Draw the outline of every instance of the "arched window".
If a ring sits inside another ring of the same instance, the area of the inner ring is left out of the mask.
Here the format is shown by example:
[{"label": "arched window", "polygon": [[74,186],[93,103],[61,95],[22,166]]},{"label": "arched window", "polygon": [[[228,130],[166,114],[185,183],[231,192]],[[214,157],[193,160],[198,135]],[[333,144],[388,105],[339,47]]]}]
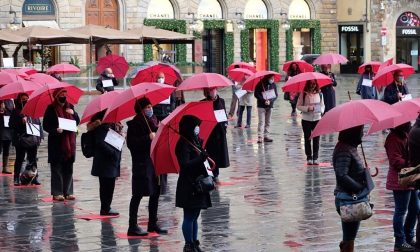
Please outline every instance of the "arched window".
[{"label": "arched window", "polygon": [[217,0],[201,0],[198,7],[197,14],[197,18],[202,19],[222,19],[223,15],[222,8],[220,4]]},{"label": "arched window", "polygon": [[420,27],[420,20],[418,16],[415,13],[411,12],[406,12],[402,14],[401,14],[398,19],[396,25],[396,26],[401,27]]},{"label": "arched window", "polygon": [[244,14],[244,18],[247,19],[267,19],[268,17],[268,12],[266,4],[261,0],[248,0],[245,7]]},{"label": "arched window", "polygon": [[289,7],[288,15],[288,19],[310,19],[310,9],[306,1],[304,0],[293,0]]},{"label": "arched window", "polygon": [[151,0],[147,12],[147,18],[152,19],[173,19],[174,17],[174,9],[172,3],[168,0]]}]

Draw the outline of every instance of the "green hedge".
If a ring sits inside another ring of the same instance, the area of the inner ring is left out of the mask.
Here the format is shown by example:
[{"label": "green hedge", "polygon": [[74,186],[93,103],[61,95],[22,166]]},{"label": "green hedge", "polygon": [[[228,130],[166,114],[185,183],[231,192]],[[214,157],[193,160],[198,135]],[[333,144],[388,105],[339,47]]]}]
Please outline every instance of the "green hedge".
[{"label": "green hedge", "polygon": [[312,49],[312,53],[316,54],[320,54],[321,52],[321,34],[320,21],[318,20],[290,20],[290,28],[286,33],[286,60],[288,61],[293,60],[293,31],[294,29],[305,28],[309,28],[313,30],[312,43],[313,47]]}]

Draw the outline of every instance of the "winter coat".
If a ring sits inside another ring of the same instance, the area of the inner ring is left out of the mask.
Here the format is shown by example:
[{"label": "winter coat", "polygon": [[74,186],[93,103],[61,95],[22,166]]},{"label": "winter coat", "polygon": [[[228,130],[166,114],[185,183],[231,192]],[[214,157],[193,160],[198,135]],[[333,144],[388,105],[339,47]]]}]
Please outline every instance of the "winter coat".
[{"label": "winter coat", "polygon": [[91,175],[100,177],[111,178],[119,177],[120,173],[121,151],[112,146],[104,141],[106,136],[108,132],[111,127],[111,124],[105,123],[101,124],[100,120],[96,120],[96,121],[89,123],[87,127],[89,132],[90,130],[94,135],[94,139],[95,143],[94,148],[93,162],[92,164]]},{"label": "winter coat", "polygon": [[[264,83],[263,84],[261,80],[256,86],[256,87],[254,91],[254,96],[257,100],[257,107],[260,108],[273,108],[274,102],[277,99],[278,95],[277,88],[275,83],[271,84],[267,82]],[[276,97],[277,98],[270,99],[270,105],[266,105],[265,103],[266,99],[264,99],[263,93],[264,91],[268,91],[270,90],[274,90]]]},{"label": "winter coat", "polygon": [[403,95],[410,94],[406,85],[401,85],[403,86],[398,85],[394,82],[393,82],[386,87],[384,91],[383,101],[391,105],[400,101],[398,97],[398,92],[402,93]]},{"label": "winter coat", "polygon": [[415,189],[404,186],[399,185],[398,180],[398,174],[402,168],[408,167],[408,135],[403,136],[395,131],[391,131],[391,133],[387,137],[385,143],[385,147],[389,162],[389,167],[386,184],[386,189],[391,190],[404,190]]},{"label": "winter coat", "polygon": [[161,121],[164,119],[175,109],[176,105],[176,95],[174,91],[170,96],[170,103],[168,104],[158,104],[154,106],[153,107],[153,113],[157,118],[160,122]]},{"label": "winter coat", "polygon": [[193,182],[201,175],[207,176],[206,169],[204,165],[204,161],[196,150],[184,140],[180,139],[177,144],[175,152],[179,163],[180,171],[176,191],[176,207],[191,209],[191,208],[200,209],[206,209],[212,206],[210,197],[210,193],[197,193],[193,186]]},{"label": "winter coat", "polygon": [[336,79],[334,74],[330,72],[320,72],[323,73],[325,75],[329,76],[333,81],[332,83],[321,88],[321,93],[322,91],[325,107],[325,112],[323,113],[327,113],[330,110],[336,106],[336,101],[335,88],[337,85]]},{"label": "winter coat", "polygon": [[[119,82],[115,79],[117,78],[111,78],[105,75],[106,74],[101,74],[97,80],[96,83],[96,89],[102,93],[105,93],[105,91],[110,92],[110,91],[114,91],[114,86],[118,86],[119,84]],[[113,86],[109,87],[103,87],[102,81],[104,80],[112,80],[113,84]]]},{"label": "winter coat", "polygon": [[360,95],[362,99],[378,99],[378,93],[376,89],[377,88],[372,85],[371,87],[362,85],[364,79],[367,79],[372,80],[373,76],[373,74],[363,74],[360,78],[357,86],[356,93]]},{"label": "winter coat", "polygon": [[4,100],[0,102],[0,104],[3,103],[4,105],[4,113],[1,113],[0,116],[0,136],[2,141],[9,141],[13,140],[13,129],[9,127],[5,127],[4,120],[4,116],[8,116],[10,117],[14,109],[14,104],[13,100],[9,99],[8,100]]},{"label": "winter coat", "polygon": [[[167,176],[165,175],[157,176],[150,156],[151,141],[149,136],[150,132],[148,127],[148,123],[153,133],[156,132],[158,128],[158,123],[157,119],[154,115],[146,120],[142,114],[137,114],[132,120],[127,122],[128,127],[127,132],[127,146],[130,151],[132,159],[132,176],[133,184],[132,191],[133,195],[149,196],[159,192],[159,189],[163,194],[166,187]],[[160,182],[160,188],[158,187]]]},{"label": "winter coat", "polygon": [[[297,104],[297,109],[301,111],[302,111],[302,120],[309,121],[316,121],[320,120],[323,112],[324,112],[325,108],[323,97],[322,93],[309,93],[305,92],[300,95],[299,96]],[[309,110],[309,106],[313,106],[317,104],[319,104],[321,110],[320,112],[308,111]]]},{"label": "winter coat", "polygon": [[[26,123],[23,122],[23,118],[25,117],[23,114],[21,114],[22,109],[18,108],[16,108],[12,113],[10,117],[9,126],[13,131],[13,137],[12,141],[13,145],[17,147],[19,144],[19,137],[24,135],[27,133],[26,128]],[[36,118],[26,117],[27,119],[26,119],[29,123],[33,124],[38,125],[40,129],[40,133],[39,142],[40,144],[42,137],[43,139],[43,132],[42,125],[40,119]]]},{"label": "winter coat", "polygon": [[420,150],[420,117],[418,118],[417,118],[416,122],[413,126],[409,134],[408,140],[409,148],[409,163],[411,167],[414,167],[420,164],[420,154],[419,156]]},{"label": "winter coat", "polygon": [[[62,150],[62,142],[66,134],[72,134],[73,132],[64,131],[58,134],[57,129],[59,125],[58,122],[58,117],[54,108],[54,104],[50,104],[47,108],[44,115],[43,120],[43,127],[45,131],[49,133],[48,136],[48,163],[59,163],[64,162],[64,154]],[[76,122],[77,125],[81,122],[77,113],[74,109],[74,106],[70,104],[70,108],[74,111],[73,118]],[[75,162],[75,155],[67,162]]]}]

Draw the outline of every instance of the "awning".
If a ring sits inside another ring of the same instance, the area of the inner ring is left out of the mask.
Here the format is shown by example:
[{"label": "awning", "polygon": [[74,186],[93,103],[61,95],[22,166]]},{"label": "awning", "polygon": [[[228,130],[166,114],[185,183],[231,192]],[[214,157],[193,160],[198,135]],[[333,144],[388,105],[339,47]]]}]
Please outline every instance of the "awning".
[{"label": "awning", "polygon": [[57,29],[61,29],[60,28],[58,24],[55,20],[37,20],[35,21],[23,21],[23,23],[25,27],[36,26],[44,26]]}]

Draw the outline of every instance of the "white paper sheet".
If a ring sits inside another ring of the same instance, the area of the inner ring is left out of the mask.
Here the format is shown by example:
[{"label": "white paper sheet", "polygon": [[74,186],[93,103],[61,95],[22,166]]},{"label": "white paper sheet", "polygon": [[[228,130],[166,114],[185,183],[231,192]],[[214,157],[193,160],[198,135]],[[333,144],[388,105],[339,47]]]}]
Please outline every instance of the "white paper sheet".
[{"label": "white paper sheet", "polygon": [[4,127],[8,128],[9,126],[9,124],[10,116],[3,116],[4,123]]},{"label": "white paper sheet", "polygon": [[214,111],[215,117],[218,123],[219,122],[223,122],[227,121],[226,111],[223,109],[219,110],[216,110]]},{"label": "white paper sheet", "polygon": [[268,90],[262,93],[263,96],[265,100],[268,100],[276,98],[275,90],[273,89],[269,89],[271,90]]},{"label": "white paper sheet", "polygon": [[210,176],[214,177],[213,172],[209,169],[211,169],[211,167],[207,159],[204,163],[204,165],[209,176]]},{"label": "white paper sheet", "polygon": [[371,87],[372,87],[372,80],[368,79],[363,79],[362,85],[364,86]]},{"label": "white paper sheet", "polygon": [[314,113],[322,113],[321,109],[321,105],[319,104],[315,104],[314,107]]},{"label": "white paper sheet", "polygon": [[113,130],[111,129],[109,129],[109,130],[104,140],[104,141],[112,146],[118,150],[121,151],[125,141],[125,138]]},{"label": "white paper sheet", "polygon": [[113,81],[111,80],[102,80],[102,83],[103,87],[112,87],[113,85]]},{"label": "white paper sheet", "polygon": [[411,100],[412,99],[412,95],[410,94],[406,94],[402,99],[402,101]]},{"label": "white paper sheet", "polygon": [[27,134],[39,137],[41,136],[40,133],[40,125],[27,122],[26,125],[26,132]]},{"label": "white paper sheet", "polygon": [[247,91],[245,90],[240,89],[236,91],[235,94],[237,97],[239,99],[247,93]]},{"label": "white paper sheet", "polygon": [[3,58],[3,67],[6,68],[14,68],[14,59],[12,58]]},{"label": "white paper sheet", "polygon": [[169,105],[170,103],[170,98],[172,97],[168,97],[167,99],[160,102],[159,104]]},{"label": "white paper sheet", "polygon": [[67,131],[77,132],[77,125],[75,120],[72,120],[58,117],[59,124],[59,128],[60,128]]}]

